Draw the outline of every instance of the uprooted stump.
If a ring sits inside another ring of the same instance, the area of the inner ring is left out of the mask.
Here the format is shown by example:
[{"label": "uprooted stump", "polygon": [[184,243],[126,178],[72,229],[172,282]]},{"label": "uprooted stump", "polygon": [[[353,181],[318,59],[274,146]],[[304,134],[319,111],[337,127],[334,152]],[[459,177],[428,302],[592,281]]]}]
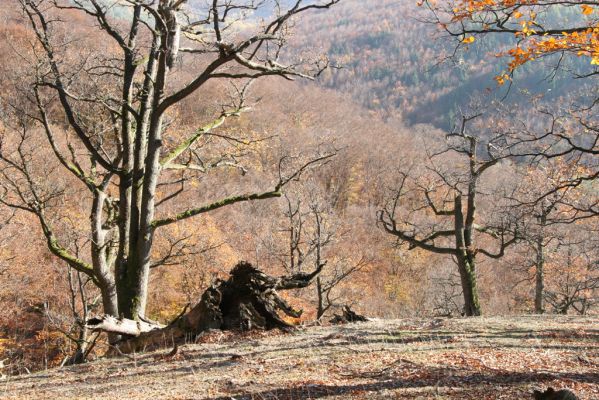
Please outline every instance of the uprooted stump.
[{"label": "uprooted stump", "polygon": [[165,327],[147,320],[137,321],[116,318],[109,316],[95,317],[87,321],[87,327],[92,330],[119,334],[124,338],[114,345],[116,353],[128,353],[158,348],[184,342],[192,342],[202,333],[212,329],[245,331],[255,329],[267,330],[276,329],[288,330],[293,327],[283,319],[279,313],[296,318],[301,317],[302,311],[293,309],[287,302],[280,297],[277,291],[295,289],[307,287],[320,272],[324,265],[319,266],[313,273],[299,273],[294,275],[279,277],[269,276],[246,262],[240,262],[233,269],[228,280],[218,280],[204,292],[198,304]]},{"label": "uprooted stump", "polygon": [[342,324],[354,322],[365,322],[369,319],[355,312],[347,305],[343,307],[343,311],[342,315],[334,314],[333,318],[329,322],[333,324]]}]

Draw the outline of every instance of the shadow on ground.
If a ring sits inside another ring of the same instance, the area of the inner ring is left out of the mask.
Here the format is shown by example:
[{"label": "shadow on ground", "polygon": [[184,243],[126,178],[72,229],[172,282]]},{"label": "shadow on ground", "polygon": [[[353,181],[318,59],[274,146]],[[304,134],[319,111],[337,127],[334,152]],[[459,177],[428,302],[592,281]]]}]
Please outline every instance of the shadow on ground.
[{"label": "shadow on ground", "polygon": [[[279,388],[255,392],[240,392],[225,396],[205,398],[205,400],[269,400],[316,399],[331,396],[371,393],[381,392],[387,390],[434,387],[438,388],[458,386],[464,388],[480,387],[487,391],[490,385],[497,387],[516,383],[520,386],[523,384],[549,382],[557,378],[557,375],[549,373],[489,373],[473,372],[465,370],[439,368],[433,369],[428,367],[429,378],[423,378],[419,376],[415,378],[401,379],[385,377],[373,382],[360,384],[336,385],[307,384],[290,388]],[[568,373],[559,374],[559,378],[579,383],[594,383],[599,382],[599,373]],[[404,393],[401,398],[405,398]]]}]

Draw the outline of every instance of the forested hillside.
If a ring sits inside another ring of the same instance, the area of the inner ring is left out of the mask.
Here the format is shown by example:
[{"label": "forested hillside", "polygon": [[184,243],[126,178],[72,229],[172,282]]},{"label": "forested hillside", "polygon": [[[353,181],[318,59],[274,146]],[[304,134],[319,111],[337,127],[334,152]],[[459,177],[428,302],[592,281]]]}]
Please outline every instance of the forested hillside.
[{"label": "forested hillside", "polygon": [[[0,12],[0,375],[13,375],[202,339],[220,330],[281,329],[351,321],[356,314],[379,318],[430,317],[431,330],[446,318],[525,314],[572,314],[596,316],[599,304],[599,170],[596,102],[599,10],[570,4],[556,8],[519,2],[446,0],[418,5],[413,0],[178,0],[140,1],[90,0],[9,0]],[[481,16],[495,15],[488,4],[499,7],[502,19],[477,26]],[[594,393],[584,378],[581,390]],[[531,388],[513,387],[514,394]]]},{"label": "forested hillside", "polygon": [[[494,78],[502,73],[505,68],[505,61],[494,57],[516,41],[513,37],[491,37],[484,41],[475,42],[465,50],[455,51],[455,43],[448,39],[434,22],[424,22],[431,19],[429,14],[414,1],[381,0],[367,6],[361,0],[348,0],[329,12],[321,13],[304,26],[306,34],[301,36],[307,45],[316,43],[327,52],[333,61],[341,69],[332,69],[319,81],[326,86],[343,91],[355,101],[385,117],[402,115],[408,124],[429,123],[439,127],[450,128],[454,124],[460,109],[473,97],[486,97],[488,101],[499,99],[510,104],[516,104],[524,97],[540,94],[550,102],[580,87],[582,83],[575,80],[569,75],[559,71],[555,77],[550,66],[557,63],[558,59],[542,67],[526,68],[520,71],[510,87],[499,87]],[[566,19],[571,12],[566,11],[556,12],[555,19]]]}]

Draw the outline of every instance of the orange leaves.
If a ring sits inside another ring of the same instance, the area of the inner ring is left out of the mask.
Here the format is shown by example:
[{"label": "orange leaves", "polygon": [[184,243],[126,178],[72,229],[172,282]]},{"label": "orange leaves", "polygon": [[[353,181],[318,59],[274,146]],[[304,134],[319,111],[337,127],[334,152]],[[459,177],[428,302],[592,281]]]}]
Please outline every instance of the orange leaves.
[{"label": "orange leaves", "polygon": [[507,74],[501,74],[503,75],[499,75],[494,78],[499,86],[504,85],[506,82],[511,80],[510,76]]},{"label": "orange leaves", "polygon": [[[445,8],[435,7],[441,16],[444,12],[448,17],[446,29],[461,38],[461,43],[466,45],[473,42],[474,38],[470,33],[475,31],[475,35],[490,33],[503,33],[516,36],[518,43],[517,47],[502,51],[497,55],[511,58],[506,71],[495,78],[498,83],[503,84],[515,69],[533,60],[557,53],[571,54],[580,57],[588,57],[591,65],[599,65],[599,18],[593,5],[585,4],[553,4],[549,2],[540,3],[536,0],[448,0]],[[580,21],[587,21],[581,25],[573,19],[560,19],[549,24],[545,18],[539,18],[552,7],[560,7],[565,11],[576,11],[581,16]]]},{"label": "orange leaves", "polygon": [[592,7],[588,5],[582,5],[581,7],[583,16],[584,15],[589,15],[593,13],[594,11],[593,7]]}]

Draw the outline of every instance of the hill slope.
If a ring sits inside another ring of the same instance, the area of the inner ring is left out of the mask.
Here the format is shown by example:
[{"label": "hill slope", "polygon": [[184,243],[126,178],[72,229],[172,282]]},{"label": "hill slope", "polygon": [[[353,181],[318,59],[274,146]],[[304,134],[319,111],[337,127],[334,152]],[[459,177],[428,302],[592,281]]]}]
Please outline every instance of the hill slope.
[{"label": "hill slope", "polygon": [[[340,90],[370,109],[381,111],[384,116],[402,114],[407,123],[431,123],[442,129],[454,124],[458,108],[467,106],[471,97],[481,96],[504,99],[508,87],[497,87],[494,78],[506,69],[507,59],[496,58],[496,53],[514,44],[514,38],[509,36],[488,37],[469,46],[468,51],[461,51],[454,55],[456,41],[442,35],[435,25],[423,22],[431,17],[427,10],[417,6],[417,0],[344,0],[338,6],[309,17],[299,26],[305,46],[310,46],[317,42],[341,68],[326,74],[321,81],[328,87]],[[572,79],[568,73],[558,73],[556,79],[549,79],[551,62],[546,65],[535,64],[519,70],[506,102],[517,102],[521,97],[520,90],[553,99],[575,89],[582,84]],[[451,55],[453,60],[442,63]]]},{"label": "hill slope", "polygon": [[191,399],[303,399],[314,398],[363,399],[401,398],[424,399],[527,399],[533,388],[551,386],[572,388],[584,399],[599,399],[599,319],[567,317],[526,317],[507,318],[446,319],[428,320],[381,320],[344,326],[307,328],[294,334],[254,334],[242,337],[213,333],[201,339],[205,343],[184,345],[174,357],[166,356],[167,351],[142,355],[129,359],[105,359],[82,366],[54,370],[10,379],[0,384],[0,398],[62,398],[66,399],[99,398],[145,399],[150,398]]}]

